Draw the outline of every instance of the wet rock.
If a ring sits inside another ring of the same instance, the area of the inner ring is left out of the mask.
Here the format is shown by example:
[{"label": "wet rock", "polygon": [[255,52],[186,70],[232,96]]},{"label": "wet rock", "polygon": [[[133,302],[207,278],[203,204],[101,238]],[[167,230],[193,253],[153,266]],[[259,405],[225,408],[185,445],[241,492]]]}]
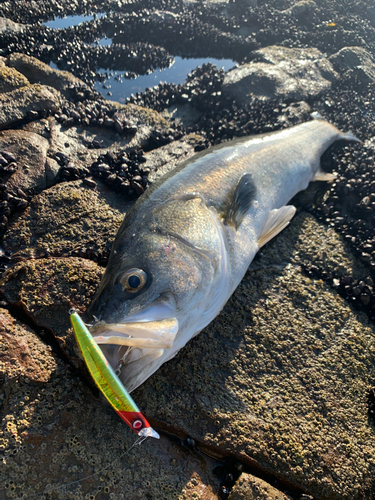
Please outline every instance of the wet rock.
[{"label": "wet rock", "polygon": [[13,53],[8,58],[6,63],[9,67],[14,68],[25,76],[30,83],[46,85],[54,88],[62,93],[67,98],[74,96],[74,89],[80,89],[80,91],[91,90],[84,82],[67,71],[63,71],[52,68],[48,65],[33,57],[18,53]]},{"label": "wet rock", "polygon": [[369,22],[375,27],[375,6],[373,6],[369,5],[367,9],[367,14]]},{"label": "wet rock", "polygon": [[247,103],[251,96],[261,99],[272,99],[280,97],[298,101],[308,97],[316,96],[325,90],[329,89],[332,83],[336,81],[339,77],[329,60],[317,49],[312,48],[306,49],[298,49],[272,46],[255,51],[255,61],[237,67],[226,73],[223,86],[223,94],[230,98],[234,98],[239,103]]},{"label": "wet rock", "polygon": [[36,84],[24,87],[8,92],[0,94],[0,130],[9,128],[24,119],[28,117],[28,112],[49,113],[56,112],[60,105],[61,99],[61,94],[54,89],[43,85]]},{"label": "wet rock", "polygon": [[47,158],[47,154],[49,147],[49,141],[38,134],[21,130],[6,130],[0,132],[0,151],[3,150],[9,151],[16,159],[17,170],[11,175],[2,175],[3,180],[6,181],[8,188],[20,188],[26,191],[33,190],[38,192],[53,184],[56,178],[59,168],[57,164],[53,159]]},{"label": "wet rock", "polygon": [[[128,137],[121,137],[113,130],[96,127],[87,127],[81,124],[67,126],[67,124],[58,123],[53,119],[50,128],[50,148],[49,155],[56,159],[58,155],[64,155],[78,168],[79,172],[78,178],[85,169],[89,168],[92,162],[96,161],[100,153],[104,151],[126,147],[129,143]],[[94,142],[97,146],[96,148],[92,147]],[[65,162],[60,163],[61,165]]]},{"label": "wet rock", "polygon": [[289,500],[291,497],[285,494],[265,481],[261,479],[246,473],[243,473],[233,488],[228,497],[228,500]]},{"label": "wet rock", "polygon": [[187,128],[197,123],[203,114],[197,109],[193,107],[189,104],[183,104],[178,106],[172,106],[165,111],[164,112],[168,117],[172,117],[183,124]]},{"label": "wet rock", "polygon": [[329,60],[340,74],[341,73],[345,72],[352,76],[356,77],[361,83],[366,84],[371,83],[375,81],[375,60],[372,54],[362,47],[344,47],[338,52],[329,57]]},{"label": "wet rock", "polygon": [[[79,170],[78,174],[74,177],[69,177],[68,180],[73,180],[84,177],[87,173],[85,169],[90,168],[93,163],[97,161],[99,156],[111,151],[116,151],[120,149],[129,150],[133,148],[139,149],[143,145],[151,149],[151,139],[155,133],[159,134],[163,137],[169,135],[170,125],[168,121],[155,111],[131,104],[123,105],[107,101],[103,101],[89,108],[90,115],[95,109],[97,114],[110,113],[113,117],[113,121],[118,120],[121,124],[123,133],[119,134],[114,124],[113,128],[106,128],[95,125],[88,126],[81,121],[69,124],[65,120],[62,124],[51,119],[49,126],[50,156],[54,157],[61,154],[66,155]],[[33,130],[37,126],[38,133],[42,133],[41,124],[33,122],[25,127]],[[83,113],[84,106],[80,102],[78,108]]]},{"label": "wet rock", "polygon": [[13,68],[9,68],[4,65],[0,65],[0,93],[9,92],[18,88],[26,86],[30,83],[25,76],[21,73]]}]

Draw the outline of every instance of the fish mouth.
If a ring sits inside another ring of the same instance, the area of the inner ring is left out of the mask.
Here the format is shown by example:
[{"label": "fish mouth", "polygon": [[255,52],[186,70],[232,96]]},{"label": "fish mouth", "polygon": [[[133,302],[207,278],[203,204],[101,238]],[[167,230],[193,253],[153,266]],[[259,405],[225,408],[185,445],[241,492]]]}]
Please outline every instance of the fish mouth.
[{"label": "fish mouth", "polygon": [[145,308],[127,316],[121,321],[114,323],[99,321],[90,328],[90,332],[100,347],[107,360],[114,369],[129,392],[133,390],[144,382],[151,374],[155,372],[162,363],[166,353],[171,349],[179,329],[179,323],[175,315],[175,306],[172,300],[164,297],[158,299]]},{"label": "fish mouth", "polygon": [[118,323],[110,324],[106,323],[102,324],[98,324],[97,330],[91,332],[96,341],[99,345],[104,344],[113,344],[121,346],[144,348],[171,348],[176,335],[178,331],[178,320],[175,318],[167,318],[167,319],[151,321]]}]

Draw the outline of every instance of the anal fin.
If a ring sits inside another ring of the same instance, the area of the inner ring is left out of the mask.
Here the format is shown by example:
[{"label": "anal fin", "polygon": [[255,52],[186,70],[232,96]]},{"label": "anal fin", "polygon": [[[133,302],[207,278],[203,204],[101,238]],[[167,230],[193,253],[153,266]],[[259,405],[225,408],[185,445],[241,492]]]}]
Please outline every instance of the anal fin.
[{"label": "anal fin", "polygon": [[337,174],[333,173],[329,173],[325,172],[319,167],[319,168],[314,177],[313,181],[321,181],[332,182],[337,179]]},{"label": "anal fin", "polygon": [[244,174],[240,179],[234,190],[230,200],[229,207],[225,219],[225,223],[233,226],[237,229],[250,208],[256,194],[256,188],[251,174]]},{"label": "anal fin", "polygon": [[270,212],[267,220],[263,228],[258,240],[258,247],[260,248],[263,246],[273,238],[285,228],[293,217],[296,211],[295,207],[291,205],[281,207],[280,209],[275,209]]}]

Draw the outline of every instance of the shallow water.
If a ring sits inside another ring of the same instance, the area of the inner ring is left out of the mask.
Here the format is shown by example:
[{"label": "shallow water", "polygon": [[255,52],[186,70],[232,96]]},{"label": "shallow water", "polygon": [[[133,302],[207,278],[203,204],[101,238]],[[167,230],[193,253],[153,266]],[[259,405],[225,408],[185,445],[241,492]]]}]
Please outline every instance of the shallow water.
[{"label": "shallow water", "polygon": [[63,18],[56,18],[53,20],[42,23],[45,26],[52,29],[62,29],[67,28],[81,24],[81,23],[94,20],[96,18],[101,17],[105,15],[104,13],[98,13],[100,14],[81,16],[77,15],[67,16]]},{"label": "shallow water", "polygon": [[[124,75],[127,69],[125,66],[122,71],[109,71],[105,68],[98,69],[99,73],[108,76],[104,81],[98,82],[94,85],[95,89],[108,99],[120,102],[125,102],[126,98],[138,92],[143,92],[147,88],[151,88],[163,82],[178,84],[185,82],[188,74],[198,66],[208,63],[215,64],[218,68],[222,68],[226,71],[236,65],[236,62],[230,59],[200,58],[184,58],[176,56],[173,63],[169,68],[157,69],[151,73],[146,75],[141,75],[134,79],[128,79]],[[81,16],[76,15],[59,18],[43,23],[46,27],[57,29],[69,28],[85,22],[94,20],[95,16],[100,18],[106,14],[102,13],[101,14]],[[112,42],[111,38],[103,37],[94,43],[103,46],[109,46]],[[50,66],[57,69],[57,66],[51,62]]]},{"label": "shallow water", "polygon": [[[198,66],[209,62],[226,71],[233,67],[236,63],[235,61],[228,59],[200,58],[187,58],[175,57],[174,63],[168,68],[162,69],[158,69],[147,75],[142,75],[134,79],[127,79],[120,76],[124,73],[120,71],[112,71],[110,74],[111,76],[103,82],[98,82],[94,85],[95,89],[103,94],[106,98],[120,102],[124,102],[130,95],[138,92],[142,92],[147,88],[151,88],[157,85],[161,82],[173,83],[177,84],[185,82],[188,74]],[[106,74],[105,69],[100,72]]]}]

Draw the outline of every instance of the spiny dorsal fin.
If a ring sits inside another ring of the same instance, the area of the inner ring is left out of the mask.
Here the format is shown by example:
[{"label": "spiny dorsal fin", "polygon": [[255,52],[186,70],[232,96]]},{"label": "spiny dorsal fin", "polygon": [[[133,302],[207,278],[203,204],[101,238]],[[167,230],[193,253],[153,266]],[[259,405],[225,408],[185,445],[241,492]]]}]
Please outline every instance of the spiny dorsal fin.
[{"label": "spiny dorsal fin", "polygon": [[230,201],[228,210],[225,219],[225,223],[233,226],[237,229],[250,208],[256,194],[256,188],[251,174],[244,174],[239,181],[235,188]]},{"label": "spiny dorsal fin", "polygon": [[263,228],[258,240],[258,247],[260,248],[273,238],[287,226],[297,210],[293,205],[287,206],[289,205],[281,207],[280,209],[275,209],[270,212],[267,220]]}]

